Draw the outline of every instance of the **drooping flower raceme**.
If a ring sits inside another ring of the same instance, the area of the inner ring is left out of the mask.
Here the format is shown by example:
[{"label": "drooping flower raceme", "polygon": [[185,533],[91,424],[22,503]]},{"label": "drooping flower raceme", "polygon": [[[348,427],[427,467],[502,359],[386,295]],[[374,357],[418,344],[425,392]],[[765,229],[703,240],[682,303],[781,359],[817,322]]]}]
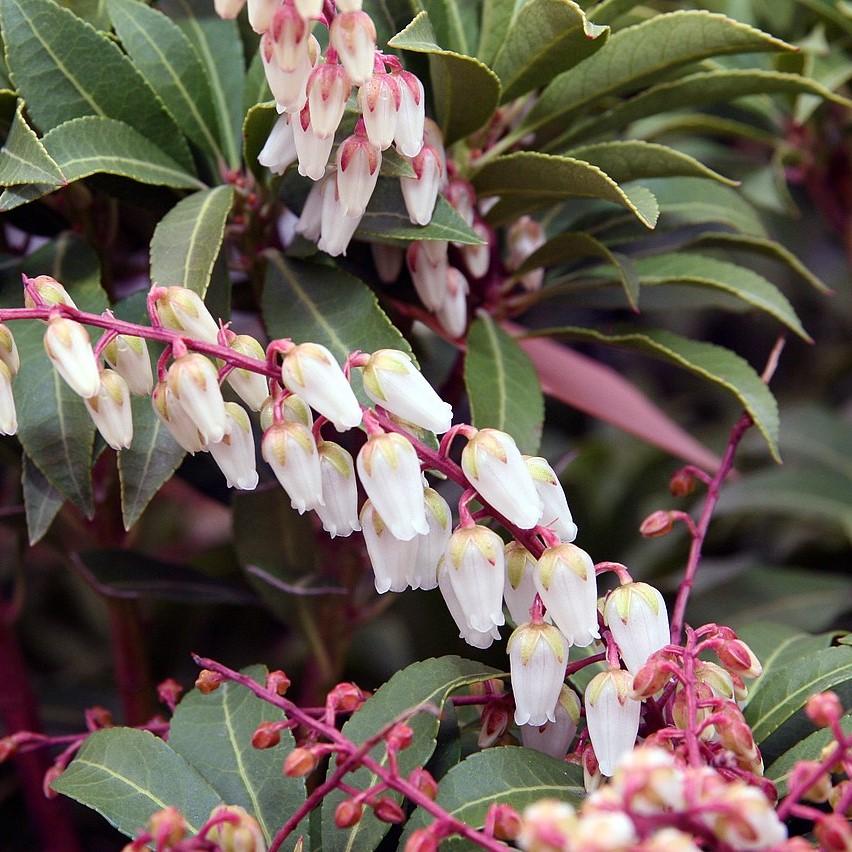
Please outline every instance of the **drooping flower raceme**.
[{"label": "drooping flower raceme", "polygon": [[109,446],[116,450],[129,447],[133,437],[133,424],[130,403],[130,393],[127,383],[119,373],[110,369],[102,370],[99,392],[93,397],[85,399],[86,408],[101,435]]},{"label": "drooping flower raceme", "polygon": [[322,490],[324,505],[318,505],[316,509],[325,530],[333,538],[337,536],[345,537],[360,529],[358,513],[358,501],[357,484],[352,456],[341,445],[328,441],[322,441],[318,447],[322,479]]},{"label": "drooping flower raceme", "polygon": [[301,514],[323,503],[322,488],[322,476],[318,450],[310,430],[301,423],[281,421],[273,424],[265,433],[262,440],[262,456],[272,469],[280,483],[291,499],[292,506]]},{"label": "drooping flower raceme", "polygon": [[526,623],[518,627],[511,635],[507,647],[510,659],[510,669],[516,708],[514,718],[517,725],[541,725],[556,721],[556,705],[563,685],[567,660],[567,648],[563,637],[556,627],[543,623]]},{"label": "drooping flower raceme", "polygon": [[629,671],[635,675],[653,653],[669,643],[669,622],[665,603],[659,591],[646,583],[635,582],[622,585],[610,592],[604,607],[604,619],[618,645],[621,657]]},{"label": "drooping flower raceme", "polygon": [[79,395],[84,398],[91,398],[97,395],[100,389],[100,375],[91,345],[88,332],[82,324],[57,315],[49,320],[44,339],[45,350],[54,367],[67,384]]},{"label": "drooping flower raceme", "polygon": [[590,738],[602,775],[612,776],[620,759],[632,750],[638,733],[641,703],[632,698],[632,676],[624,670],[611,668],[594,676],[585,690],[586,719]]}]

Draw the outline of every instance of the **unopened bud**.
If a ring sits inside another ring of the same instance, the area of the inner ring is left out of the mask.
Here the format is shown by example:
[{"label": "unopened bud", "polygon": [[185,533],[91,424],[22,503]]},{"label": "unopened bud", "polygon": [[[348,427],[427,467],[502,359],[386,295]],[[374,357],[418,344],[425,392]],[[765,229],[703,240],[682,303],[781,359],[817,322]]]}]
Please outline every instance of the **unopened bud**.
[{"label": "unopened bud", "polygon": [[652,538],[665,536],[673,529],[673,522],[670,512],[659,510],[654,512],[645,519],[640,526],[639,532],[643,537]]},{"label": "unopened bud", "polygon": [[49,799],[55,798],[58,794],[52,787],[53,782],[61,776],[63,771],[62,767],[53,764],[45,773],[43,778],[42,787],[44,796]]},{"label": "unopened bud", "polygon": [[818,727],[828,727],[838,722],[843,713],[843,707],[837,694],[832,691],[827,691],[810,696],[804,708],[809,719]]},{"label": "unopened bud", "polygon": [[182,685],[172,678],[168,678],[160,683],[157,687],[157,694],[159,700],[170,708],[174,708],[178,701],[183,691]]},{"label": "unopened bud", "polygon": [[723,666],[731,672],[746,678],[754,678],[759,676],[763,670],[762,666],[752,651],[746,643],[738,639],[734,639],[726,642],[717,649],[716,653]]},{"label": "unopened bud", "polygon": [[424,795],[433,800],[437,797],[438,791],[438,785],[436,780],[428,770],[418,767],[411,772],[408,779],[410,784],[417,788]]},{"label": "unopened bud", "polygon": [[289,677],[282,670],[276,670],[268,673],[266,681],[266,689],[280,696],[284,696],[287,692],[291,684]]},{"label": "unopened bud", "polygon": [[265,722],[260,724],[252,735],[252,746],[256,749],[266,749],[274,747],[280,743],[280,734],[275,724],[271,722]]},{"label": "unopened bud", "polygon": [[187,826],[184,817],[178,809],[170,806],[155,813],[149,818],[148,828],[158,848],[167,848],[178,844],[185,838]]},{"label": "unopened bud", "polygon": [[[803,791],[802,798],[812,802],[819,803],[825,802],[829,799],[832,789],[831,779],[827,771],[823,771],[812,784]],[[813,776],[815,772],[821,768],[821,764],[816,761],[799,761],[794,766],[788,782],[788,788],[798,788],[802,782]]]},{"label": "unopened bud", "polygon": [[847,852],[852,846],[852,828],[847,820],[839,814],[828,814],[818,820],[815,827],[815,835],[820,844],[819,848],[825,852]]},{"label": "unopened bud", "polygon": [[675,472],[675,474],[671,477],[669,485],[670,493],[676,497],[684,497],[694,492],[697,484],[696,478],[686,470],[682,469]]},{"label": "unopened bud", "polygon": [[220,819],[207,833],[207,839],[216,845],[213,847],[221,852],[266,852],[266,843],[257,820],[253,817],[242,807],[233,805],[220,805],[213,809],[210,815],[210,820]]},{"label": "unopened bud", "polygon": [[315,753],[311,748],[300,747],[293,750],[284,761],[283,772],[287,777],[303,777],[308,775],[318,766],[318,759]]},{"label": "unopened bud", "polygon": [[643,700],[651,697],[664,687],[672,677],[667,665],[668,661],[665,655],[660,653],[654,653],[648,660],[637,672],[633,680],[633,696],[638,700]]},{"label": "unopened bud", "polygon": [[493,701],[484,707],[481,714],[481,727],[478,739],[479,748],[487,748],[495,744],[506,732],[511,721],[511,713],[508,705],[503,702]]},{"label": "unopened bud", "polygon": [[327,701],[336,711],[343,713],[351,713],[358,709],[365,700],[365,696],[362,690],[354,683],[347,682],[336,685],[333,690],[329,693]]},{"label": "unopened bud", "polygon": [[76,309],[75,304],[63,285],[54,278],[48,275],[41,275],[27,281],[28,287],[25,291],[25,305],[29,308],[36,307],[36,300],[32,297],[30,288],[34,289],[42,304],[49,305],[65,305]]},{"label": "unopened bud", "polygon": [[196,688],[203,694],[208,694],[213,692],[221,685],[223,678],[221,674],[205,669],[199,673],[195,683]]},{"label": "unopened bud", "polygon": [[496,839],[507,841],[514,841],[520,834],[523,825],[520,814],[516,810],[510,806],[505,804],[496,804],[491,806],[491,818],[494,829],[494,835]]},{"label": "unopened bud", "polygon": [[375,815],[380,821],[395,824],[402,823],[405,819],[405,813],[399,804],[391,798],[387,797],[383,797],[377,801],[373,807]]},{"label": "unopened bud", "polygon": [[391,750],[396,751],[400,751],[409,747],[413,739],[414,733],[411,727],[405,724],[397,724],[391,730],[386,737],[387,747]]},{"label": "unopened bud", "polygon": [[101,706],[93,706],[85,710],[85,717],[88,730],[96,730],[113,726],[113,717],[111,712],[107,709]]},{"label": "unopened bud", "polygon": [[433,832],[427,828],[422,828],[413,832],[407,841],[404,848],[404,852],[437,852],[438,848],[438,842],[435,837]]},{"label": "unopened bud", "polygon": [[336,807],[334,820],[337,827],[343,829],[352,827],[360,821],[363,813],[363,808],[362,804],[351,799],[346,799]]}]

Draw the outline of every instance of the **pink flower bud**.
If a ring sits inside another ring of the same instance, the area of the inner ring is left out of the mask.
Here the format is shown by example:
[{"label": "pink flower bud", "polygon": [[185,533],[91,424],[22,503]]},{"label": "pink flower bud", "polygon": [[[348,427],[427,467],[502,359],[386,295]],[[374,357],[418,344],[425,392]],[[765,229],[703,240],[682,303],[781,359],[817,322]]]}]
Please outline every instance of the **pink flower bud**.
[{"label": "pink flower bud", "polygon": [[219,384],[217,370],[211,361],[199,353],[189,353],[175,360],[169,368],[168,375],[168,389],[197,428],[205,444],[221,441],[225,434],[227,422],[226,411]]},{"label": "pink flower bud", "polygon": [[274,424],[265,432],[262,442],[262,456],[272,469],[281,485],[290,497],[292,507],[301,514],[322,504],[322,479],[318,451],[310,430],[300,423],[282,422]]},{"label": "pink flower bud", "polygon": [[317,246],[321,250],[332,256],[345,255],[349,244],[362,218],[362,214],[347,214],[341,202],[336,179],[329,176],[323,187],[321,233]]},{"label": "pink flower bud", "polygon": [[96,396],[84,400],[89,414],[106,443],[115,450],[129,448],[133,437],[133,424],[130,401],[130,394],[127,384],[120,374],[112,370],[102,370],[100,388]]},{"label": "pink flower bud", "polygon": [[263,166],[270,169],[273,174],[282,175],[290,165],[296,162],[298,155],[296,148],[293,123],[299,121],[299,116],[293,117],[283,113],[278,119],[258,156],[258,162]]},{"label": "pink flower bud", "polygon": [[653,653],[669,644],[669,624],[666,606],[660,591],[647,584],[636,582],[619,586],[608,595],[604,609],[604,618],[619,648],[621,657],[631,674],[636,674]]},{"label": "pink flower bud", "polygon": [[586,717],[589,735],[602,775],[612,776],[619,761],[632,750],[638,731],[640,717],[641,703],[632,698],[632,678],[627,672],[619,669],[610,669],[595,676],[586,688],[585,695]]},{"label": "pink flower bud", "polygon": [[336,826],[341,829],[350,828],[359,822],[363,814],[363,805],[350,799],[346,799],[338,804],[335,810],[334,821]]},{"label": "pink flower bud", "polygon": [[441,325],[450,337],[457,339],[463,336],[467,327],[468,315],[467,295],[469,290],[468,283],[464,275],[457,269],[449,267],[446,274],[446,295],[440,307],[436,309],[435,313]]},{"label": "pink flower bud", "polygon": [[402,823],[405,819],[405,813],[399,804],[390,797],[382,797],[374,806],[374,813],[377,819],[381,821],[393,824]]},{"label": "pink flower bud", "polygon": [[233,19],[238,17],[247,0],[214,0],[214,8],[218,16],[223,19]]},{"label": "pink flower bud", "polygon": [[158,845],[164,848],[177,845],[185,838],[187,831],[186,821],[180,811],[174,807],[167,807],[152,814],[148,822],[149,831]]},{"label": "pink flower bud", "polygon": [[494,640],[499,640],[500,635],[496,625],[485,631],[473,630],[469,625],[466,612],[453,587],[450,577],[450,571],[446,557],[440,564],[438,570],[438,585],[449,612],[459,630],[459,636],[464,639],[467,644],[479,649],[487,649],[493,644]]},{"label": "pink flower bud", "polygon": [[739,639],[735,639],[726,642],[717,649],[717,656],[724,667],[734,673],[746,678],[754,678],[759,676],[763,670],[760,662],[746,643]]},{"label": "pink flower bud", "polygon": [[673,520],[670,512],[659,510],[650,514],[641,524],[639,529],[641,536],[649,538],[662,537],[668,534],[673,529]]},{"label": "pink flower bud", "polygon": [[118,335],[103,350],[104,358],[122,377],[126,382],[131,393],[139,395],[147,395],[151,393],[153,386],[153,376],[147,344],[144,338],[132,336]]},{"label": "pink flower bud", "polygon": [[334,136],[342,118],[351,88],[351,82],[342,65],[325,63],[315,68],[309,77],[307,87],[308,103],[313,131],[318,138],[323,139]]},{"label": "pink flower bud", "polygon": [[852,846],[852,827],[842,814],[826,814],[816,822],[815,833],[821,849],[825,852],[847,852]]},{"label": "pink flower bud", "polygon": [[668,657],[664,654],[657,653],[651,655],[647,662],[636,672],[633,682],[633,697],[640,701],[651,697],[661,690],[672,677],[666,665]]},{"label": "pink flower bud", "polygon": [[843,714],[843,705],[835,692],[827,691],[810,696],[804,708],[809,719],[818,727],[828,727],[838,722]]},{"label": "pink flower bud", "polygon": [[400,247],[379,243],[371,243],[370,247],[379,280],[384,284],[394,284],[399,277],[405,257],[405,252]]},{"label": "pink flower bud", "polygon": [[532,476],[536,490],[543,504],[543,510],[540,524],[554,531],[563,542],[573,542],[577,535],[577,527],[573,520],[563,488],[555,472],[546,459],[539,457],[525,457],[526,464]]},{"label": "pink flower bud", "polygon": [[381,165],[382,157],[380,149],[372,144],[366,136],[357,132],[344,140],[338,148],[337,157],[337,188],[341,205],[346,215],[359,217],[363,215],[375,188]]},{"label": "pink flower bud", "polygon": [[270,28],[275,11],[279,4],[280,0],[247,0],[248,14],[249,23],[254,32],[260,35],[266,32]]},{"label": "pink flower bud", "polygon": [[447,296],[447,277],[448,273],[447,248],[447,242],[439,241],[443,248],[443,253],[428,252],[426,248],[427,242],[413,242],[409,245],[406,255],[407,266],[417,293],[425,307],[431,311],[436,311],[441,308]]},{"label": "pink flower bud", "polygon": [[374,73],[370,80],[361,86],[358,93],[358,100],[367,134],[371,142],[382,150],[386,149],[393,143],[401,100],[401,94],[398,78],[386,73]]},{"label": "pink flower bud", "polygon": [[401,71],[396,75],[400,86],[400,103],[394,139],[396,147],[401,154],[408,157],[415,157],[420,151],[423,144],[425,113],[425,94],[423,86],[419,79],[411,72]]},{"label": "pink flower bud", "polygon": [[54,368],[75,393],[86,399],[96,396],[99,392],[101,382],[100,375],[88,333],[85,327],[78,322],[62,317],[57,316],[49,319],[44,338],[44,348]]},{"label": "pink flower bud", "polygon": [[423,146],[419,154],[413,159],[411,164],[416,176],[412,178],[404,177],[400,178],[401,191],[411,223],[426,226],[431,220],[442,178],[441,158],[432,146]]},{"label": "pink flower bud", "polygon": [[322,489],[324,505],[315,507],[324,529],[333,538],[337,536],[345,537],[359,529],[357,483],[352,456],[342,447],[335,443],[323,440],[319,446],[320,464],[322,476]]},{"label": "pink flower bud", "polygon": [[516,708],[514,717],[516,724],[540,726],[547,722],[556,723],[556,707],[563,684],[567,659],[567,649],[564,639],[558,629],[548,624],[525,623],[518,627],[509,638],[507,649],[510,659],[511,682]]},{"label": "pink flower bud", "polygon": [[278,65],[284,72],[294,72],[299,65],[303,55],[307,52],[309,29],[307,23],[294,7],[287,3],[282,3],[275,11],[271,21],[270,32],[273,43],[273,54]]},{"label": "pink flower bud", "polygon": [[572,840],[576,833],[579,822],[573,807],[569,803],[553,799],[542,799],[526,807],[522,816],[522,827],[517,839],[519,847],[530,852],[552,852],[573,849]]},{"label": "pink flower bud", "polygon": [[[507,268],[512,271],[519,269],[524,262],[538,249],[546,243],[546,236],[540,223],[528,216],[523,216],[510,227],[507,235],[508,255],[506,262]],[[521,277],[520,281],[525,290],[532,291],[540,289],[543,282],[544,270],[540,268],[532,270]]]},{"label": "pink flower bud", "polygon": [[229,487],[244,490],[254,490],[258,482],[254,437],[250,420],[244,409],[236,403],[225,402],[227,422],[225,434],[221,442],[210,442],[208,449],[225,477]]},{"label": "pink flower bud", "polygon": [[319,181],[324,175],[334,141],[333,136],[320,137],[314,130],[310,109],[307,104],[298,116],[294,116],[293,121],[294,144],[297,152],[299,173],[315,181]]},{"label": "pink flower bud", "polygon": [[376,29],[371,17],[364,11],[348,11],[338,15],[333,19],[330,30],[330,43],[338,53],[342,64],[352,82],[358,87],[369,81],[373,74],[376,45]]},{"label": "pink flower bud", "polygon": [[7,435],[15,435],[18,427],[17,421],[16,408],[12,389],[13,375],[5,362],[0,361],[0,434]]}]

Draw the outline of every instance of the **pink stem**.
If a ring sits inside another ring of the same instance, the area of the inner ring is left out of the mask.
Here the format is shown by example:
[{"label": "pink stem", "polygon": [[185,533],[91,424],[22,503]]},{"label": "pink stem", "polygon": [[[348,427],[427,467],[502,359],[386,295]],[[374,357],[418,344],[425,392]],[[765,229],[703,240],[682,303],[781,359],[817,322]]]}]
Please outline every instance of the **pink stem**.
[{"label": "pink stem", "polygon": [[822,777],[828,773],[833,765],[844,758],[849,749],[852,748],[852,734],[841,739],[834,748],[811,773],[799,779],[794,787],[789,790],[788,794],[777,809],[779,819],[784,820],[792,811],[804,794],[808,790]]}]

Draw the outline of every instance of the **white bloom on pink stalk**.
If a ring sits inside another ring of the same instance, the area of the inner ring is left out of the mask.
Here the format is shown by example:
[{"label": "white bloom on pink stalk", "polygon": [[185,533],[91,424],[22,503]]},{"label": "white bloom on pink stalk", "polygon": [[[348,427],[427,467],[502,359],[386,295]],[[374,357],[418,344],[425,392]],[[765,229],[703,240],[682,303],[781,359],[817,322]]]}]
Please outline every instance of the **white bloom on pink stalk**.
[{"label": "white bloom on pink stalk", "polygon": [[314,69],[310,75],[307,86],[308,102],[313,132],[320,139],[333,137],[342,119],[351,88],[351,82],[343,66],[338,64],[325,62]]},{"label": "white bloom on pink stalk", "polygon": [[330,351],[319,343],[303,343],[293,347],[285,356],[282,365],[282,380],[286,388],[301,397],[308,405],[331,421],[339,433],[358,426],[362,418],[361,408],[343,371]]},{"label": "white bloom on pink stalk", "polygon": [[207,358],[199,353],[187,353],[174,361],[169,367],[167,380],[169,389],[182,408],[198,429],[205,444],[221,441],[225,434],[227,423],[226,411],[219,384],[217,371],[213,363]]},{"label": "white bloom on pink stalk", "polygon": [[187,453],[194,454],[206,450],[206,445],[196,425],[189,417],[174,395],[168,388],[168,384],[164,381],[157,384],[152,393],[152,405],[158,416],[167,428],[174,439]]},{"label": "white bloom on pink stalk", "polygon": [[370,247],[379,280],[385,284],[395,283],[399,277],[405,258],[404,250],[396,246],[375,243],[371,243]]},{"label": "white bloom on pink stalk", "polygon": [[270,28],[274,14],[281,0],[247,0],[248,16],[249,23],[254,32],[260,35],[266,32]]},{"label": "white bloom on pink stalk", "polygon": [[280,69],[288,73],[296,70],[308,49],[309,26],[293,5],[286,3],[280,3],[274,13],[269,30],[273,44],[273,55]]},{"label": "white bloom on pink stalk", "polygon": [[261,447],[263,459],[269,464],[281,485],[290,497],[292,507],[301,514],[323,504],[321,467],[316,443],[309,429],[299,422],[276,422],[264,433]]},{"label": "white bloom on pink stalk", "polygon": [[384,150],[393,144],[401,98],[400,86],[397,78],[385,72],[377,72],[358,89],[358,100],[368,137],[373,144]]},{"label": "white bloom on pink stalk", "polygon": [[763,850],[777,847],[787,839],[787,830],[772,804],[761,790],[741,782],[721,786],[713,801],[719,807],[705,810],[703,818],[720,841],[737,850]]},{"label": "white bloom on pink stalk", "polygon": [[[406,253],[407,266],[417,293],[424,306],[432,312],[440,309],[447,297],[447,276],[449,268],[447,258],[447,241],[415,241],[410,244]],[[439,251],[430,250],[426,247],[432,242],[439,242]]]},{"label": "white bloom on pink stalk", "polygon": [[490,268],[491,254],[490,243],[492,236],[490,229],[482,222],[474,222],[473,229],[476,234],[483,242],[479,244],[472,244],[463,245],[461,251],[468,270],[473,278],[483,278]]},{"label": "white bloom on pink stalk", "polygon": [[293,114],[301,111],[307,100],[306,88],[309,77],[320,53],[319,43],[313,35],[309,35],[307,49],[300,57],[296,69],[288,73],[280,68],[274,56],[274,45],[271,35],[268,31],[262,36],[259,48],[266,78],[278,112]]},{"label": "white bloom on pink stalk", "polygon": [[597,585],[594,565],[590,556],[576,545],[567,543],[546,549],[538,561],[534,574],[536,589],[554,622],[560,629],[570,645],[585,647],[599,636],[597,602]]},{"label": "white bloom on pink stalk", "polygon": [[580,701],[575,692],[567,686],[562,686],[555,708],[555,720],[541,725],[527,724],[520,726],[521,741],[524,747],[538,751],[560,760],[564,758],[576,734],[581,713]]},{"label": "white bloom on pink stalk", "polygon": [[469,290],[467,279],[459,270],[453,267],[448,267],[445,284],[446,292],[444,300],[435,313],[441,325],[451,338],[459,338],[463,336],[468,323],[467,297]]},{"label": "white bloom on pink stalk", "polygon": [[293,117],[285,113],[279,116],[262,149],[258,155],[258,162],[276,175],[282,175],[298,158],[295,142],[294,129],[294,122],[299,121],[299,116]]},{"label": "white bloom on pink stalk", "polygon": [[534,581],[534,573],[536,561],[526,548],[520,543],[514,539],[505,545],[504,552],[504,557],[506,569],[506,579],[504,589],[504,599],[512,620],[517,625],[526,623],[531,617],[531,611],[537,592]]},{"label": "white bloom on pink stalk", "polygon": [[[506,261],[507,268],[512,271],[518,270],[531,255],[545,244],[546,236],[543,228],[540,223],[528,216],[522,216],[509,228],[507,236],[508,254]],[[520,279],[522,286],[530,292],[541,288],[544,276],[544,268],[538,268],[526,272]]]},{"label": "white bloom on pink stalk", "polygon": [[361,220],[363,214],[351,214],[347,213],[341,201],[336,178],[330,176],[324,183],[322,200],[321,231],[317,245],[318,249],[334,257],[346,254],[348,247]]},{"label": "white bloom on pink stalk", "polygon": [[408,578],[409,585],[413,589],[431,590],[437,587],[438,583],[437,573],[439,564],[446,550],[452,531],[452,514],[449,506],[442,496],[432,488],[424,488],[426,515],[429,533],[415,537],[418,544],[416,559]]},{"label": "white bloom on pink stalk", "polygon": [[0,434],[7,435],[14,435],[17,431],[17,418],[12,386],[14,376],[6,362],[0,359]]},{"label": "white bloom on pink stalk", "polygon": [[210,443],[208,448],[230,487],[242,490],[253,490],[258,485],[258,479],[254,438],[251,423],[247,414],[241,406],[232,402],[225,402],[227,422],[225,434],[221,441]]},{"label": "white bloom on pink stalk", "polygon": [[318,447],[322,480],[322,490],[324,505],[315,507],[324,529],[333,538],[337,536],[347,537],[354,531],[361,529],[358,514],[358,500],[357,483],[352,456],[342,447],[334,442],[322,441]]},{"label": "white bloom on pink stalk", "polygon": [[400,183],[404,201],[411,222],[420,225],[427,225],[431,221],[443,175],[440,156],[433,146],[424,145],[418,155],[410,161],[415,177],[401,177]]},{"label": "white bloom on pink stalk", "polygon": [[376,185],[382,160],[381,150],[368,139],[365,131],[357,126],[355,133],[343,141],[338,148],[337,157],[337,184],[338,194],[342,208],[347,216],[363,216]]},{"label": "white bloom on pink stalk", "polygon": [[536,526],[541,515],[542,505],[531,476],[513,438],[500,430],[486,428],[478,431],[467,443],[462,454],[462,468],[471,485],[480,493],[484,500],[513,523],[522,529],[530,529]]},{"label": "white bloom on pink stalk", "polygon": [[233,19],[238,16],[245,4],[246,0],[214,0],[214,8],[217,16],[223,19]]},{"label": "white bloom on pink stalk", "polygon": [[381,349],[373,353],[369,358],[363,372],[364,389],[371,400],[402,419],[438,434],[446,432],[452,424],[452,407],[441,399],[412,361],[411,357],[403,351],[391,349]]},{"label": "white bloom on pink stalk", "polygon": [[14,337],[8,327],[0,322],[0,361],[5,363],[13,377],[17,374],[20,366],[20,358]]},{"label": "white bloom on pink stalk", "polygon": [[100,375],[88,333],[85,327],[76,321],[57,316],[49,319],[44,338],[45,350],[52,364],[59,374],[75,393],[86,399],[97,395],[100,388]]},{"label": "white bloom on pink stalk", "polygon": [[[265,376],[247,369],[237,368],[228,373],[226,380],[230,386],[247,405],[254,411],[260,411],[268,396],[268,383]],[[229,348],[236,353],[261,361],[265,361],[266,355],[263,347],[256,339],[249,335],[236,335],[228,343]]]},{"label": "white bloom on pink stalk", "polygon": [[98,394],[94,397],[85,399],[85,404],[89,414],[98,430],[108,445],[117,451],[130,446],[133,436],[133,424],[131,411],[130,392],[127,383],[119,373],[110,369],[101,371],[101,382]]},{"label": "white bloom on pink stalk", "polygon": [[584,852],[630,852],[638,847],[638,837],[632,820],[626,813],[618,812],[590,811],[584,813],[577,826],[577,830],[572,839],[575,848],[584,850]]},{"label": "white bloom on pink stalk", "polygon": [[324,177],[334,140],[333,135],[322,138],[315,132],[312,122],[312,116],[309,105],[305,105],[298,116],[293,116],[292,123],[294,138],[294,143],[298,160],[298,170],[300,174],[314,181],[318,181]]},{"label": "white bloom on pink stalk", "polygon": [[313,184],[308,194],[295,228],[296,232],[311,242],[317,242],[320,238],[322,227],[322,214],[324,190],[329,178],[325,178]]},{"label": "white bloom on pink stalk", "polygon": [[41,275],[31,279],[26,279],[26,286],[24,292],[24,303],[27,308],[32,308],[36,306],[36,301],[33,297],[31,290],[35,292],[42,304],[51,305],[59,305],[63,304],[73,308],[77,307],[73,300],[63,285],[50,275]]},{"label": "white bloom on pink stalk", "polygon": [[107,344],[103,351],[104,358],[123,378],[132,394],[147,395],[151,393],[153,386],[153,374],[147,344],[144,338],[122,335],[118,335]]},{"label": "white bloom on pink stalk", "polygon": [[376,49],[376,29],[371,17],[365,12],[357,10],[343,12],[334,17],[330,29],[330,44],[337,52],[341,62],[353,84],[359,86],[368,82],[373,74]]},{"label": "white bloom on pink stalk", "polygon": [[397,150],[406,157],[415,157],[420,151],[423,144],[425,117],[425,90],[417,76],[407,71],[401,71],[396,74],[400,87],[400,101],[394,139]]},{"label": "white bloom on pink stalk", "polygon": [[544,504],[540,524],[554,531],[563,542],[573,542],[577,535],[577,527],[573,520],[564,491],[559,480],[550,464],[542,457],[525,457],[527,467],[531,474],[538,494]]},{"label": "white bloom on pink stalk", "polygon": [[516,706],[514,718],[517,725],[540,725],[556,721],[555,710],[564,681],[568,653],[564,639],[557,628],[545,623],[525,623],[516,628],[508,640],[507,650],[509,655],[512,689]]},{"label": "white bloom on pink stalk", "polygon": [[407,542],[418,535],[424,535],[430,532],[426,517],[425,503],[419,457],[411,444],[404,436],[397,433],[372,434],[359,452],[357,459],[357,471],[368,497],[394,537]]},{"label": "white bloom on pink stalk", "polygon": [[471,628],[468,622],[466,613],[458,598],[450,580],[450,570],[446,557],[439,563],[438,572],[438,586],[450,614],[459,630],[459,635],[467,644],[479,649],[488,649],[495,640],[499,640],[500,636],[498,628],[493,625],[489,631],[478,631]]},{"label": "white bloom on pink stalk", "polygon": [[378,594],[383,594],[389,591],[402,592],[408,587],[410,575],[416,560],[419,547],[419,536],[405,541],[394,537],[371,502],[367,500],[363,505],[360,516],[360,522],[374,575],[374,585]]},{"label": "white bloom on pink stalk", "polygon": [[585,691],[586,720],[590,739],[602,774],[609,777],[613,775],[619,761],[633,749],[639,728],[641,703],[632,698],[632,676],[622,669],[609,669],[595,676],[588,685]]},{"label": "white bloom on pink stalk", "polygon": [[635,582],[622,585],[611,591],[607,597],[604,607],[604,619],[618,646],[621,657],[630,673],[635,675],[653,653],[669,644],[670,638],[669,621],[665,603],[660,592],[646,583]]},{"label": "white bloom on pink stalk", "polygon": [[[287,422],[295,422],[300,423],[310,430],[313,425],[313,418],[310,407],[297,394],[289,393],[280,403],[282,419]],[[262,430],[266,431],[274,422],[275,402],[272,397],[268,397],[264,402],[260,412],[260,422]]]},{"label": "white bloom on pink stalk", "polygon": [[218,340],[219,326],[204,304],[202,298],[195,292],[185,287],[175,285],[160,289],[154,306],[162,326],[174,330],[184,332],[189,336],[216,344]]}]

